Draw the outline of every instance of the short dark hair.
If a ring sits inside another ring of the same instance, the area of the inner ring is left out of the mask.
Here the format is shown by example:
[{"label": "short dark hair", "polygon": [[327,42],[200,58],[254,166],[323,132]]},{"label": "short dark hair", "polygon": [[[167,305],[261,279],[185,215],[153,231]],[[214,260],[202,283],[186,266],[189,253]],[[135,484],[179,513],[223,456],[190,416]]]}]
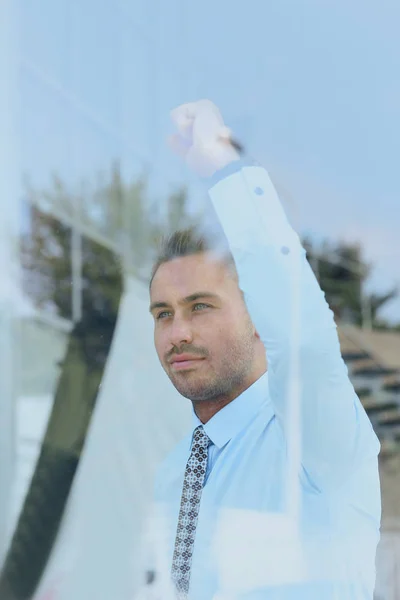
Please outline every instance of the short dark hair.
[{"label": "short dark hair", "polygon": [[193,226],[175,232],[161,240],[161,244],[152,268],[149,285],[150,290],[154,276],[161,265],[176,258],[189,256],[209,252],[216,252],[220,254],[220,258],[237,278],[237,273],[234,259],[229,249],[226,244],[222,246],[210,237],[203,234]]}]

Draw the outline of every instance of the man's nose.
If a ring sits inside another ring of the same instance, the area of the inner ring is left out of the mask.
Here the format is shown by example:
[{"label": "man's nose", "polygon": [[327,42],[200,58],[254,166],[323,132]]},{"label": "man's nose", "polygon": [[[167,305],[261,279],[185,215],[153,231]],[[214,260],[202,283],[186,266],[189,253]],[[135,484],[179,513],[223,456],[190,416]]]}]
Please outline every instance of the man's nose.
[{"label": "man's nose", "polygon": [[183,343],[191,343],[193,338],[192,330],[189,322],[183,318],[179,318],[175,317],[170,330],[170,341],[173,346],[178,346]]}]

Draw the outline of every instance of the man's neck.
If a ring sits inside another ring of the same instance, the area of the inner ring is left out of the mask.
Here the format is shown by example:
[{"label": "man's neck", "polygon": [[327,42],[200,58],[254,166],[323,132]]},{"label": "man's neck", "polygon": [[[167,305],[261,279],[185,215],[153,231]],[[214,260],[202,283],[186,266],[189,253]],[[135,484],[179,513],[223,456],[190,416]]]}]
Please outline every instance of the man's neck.
[{"label": "man's neck", "polygon": [[253,385],[266,371],[266,367],[262,372],[257,374],[247,381],[238,389],[234,392],[228,395],[223,395],[211,400],[193,401],[193,408],[199,420],[204,424],[205,424],[212,418],[222,409],[242,394],[247,389]]}]

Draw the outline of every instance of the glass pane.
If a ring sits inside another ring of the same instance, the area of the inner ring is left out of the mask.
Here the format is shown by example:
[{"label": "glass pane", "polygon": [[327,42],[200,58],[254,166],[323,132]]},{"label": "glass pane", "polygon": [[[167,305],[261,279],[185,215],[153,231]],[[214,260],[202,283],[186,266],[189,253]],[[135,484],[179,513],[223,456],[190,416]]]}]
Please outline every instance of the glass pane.
[{"label": "glass pane", "polygon": [[[0,468],[0,600],[147,600],[151,597],[167,598],[181,533],[187,525],[197,544],[179,556],[184,572],[191,574],[188,599],[359,597],[397,600],[400,547],[400,299],[398,284],[400,208],[398,176],[400,97],[396,76],[400,66],[399,7],[394,3],[305,2],[247,3],[171,0],[3,1],[0,23]],[[202,484],[185,476],[193,432],[201,423],[211,442]],[[208,263],[204,242],[230,250],[228,263]],[[149,282],[162,240],[175,232],[175,246],[166,248],[151,288]],[[201,502],[180,515],[182,491],[201,492]],[[202,297],[188,300],[200,291],[217,291],[218,307]],[[203,359],[174,365],[174,356],[185,352]],[[180,124],[171,122],[171,110],[184,103]],[[169,135],[178,133],[179,152],[172,151]],[[202,237],[192,240],[191,224]],[[376,548],[377,580],[373,597]]]}]

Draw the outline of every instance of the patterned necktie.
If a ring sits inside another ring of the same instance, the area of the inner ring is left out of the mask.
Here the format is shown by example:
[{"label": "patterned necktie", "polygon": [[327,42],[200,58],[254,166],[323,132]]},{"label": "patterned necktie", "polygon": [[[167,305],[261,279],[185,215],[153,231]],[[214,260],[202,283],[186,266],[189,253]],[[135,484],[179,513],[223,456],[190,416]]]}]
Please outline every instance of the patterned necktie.
[{"label": "patterned necktie", "polygon": [[194,430],[191,452],[186,467],[176,536],[172,567],[172,576],[179,598],[186,598],[189,590],[190,574],[195,536],[202,492],[206,472],[208,455],[208,448],[211,442],[201,425]]}]

